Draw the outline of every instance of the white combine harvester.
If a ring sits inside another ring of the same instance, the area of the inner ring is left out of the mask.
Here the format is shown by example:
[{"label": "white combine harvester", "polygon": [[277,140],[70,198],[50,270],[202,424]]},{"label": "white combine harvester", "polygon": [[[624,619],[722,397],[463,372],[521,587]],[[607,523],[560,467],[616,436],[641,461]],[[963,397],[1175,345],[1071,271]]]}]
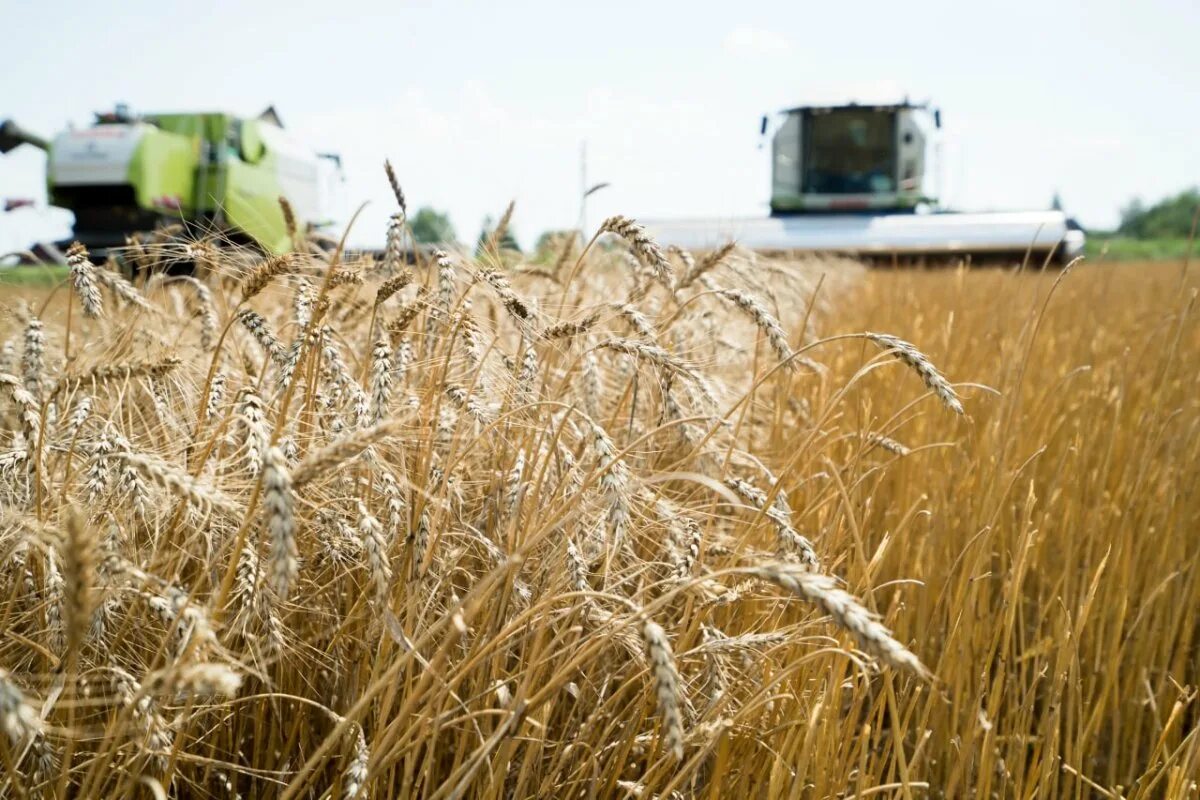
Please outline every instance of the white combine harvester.
[{"label": "white combine harvester", "polygon": [[[941,113],[927,105],[907,102],[879,105],[802,106],[784,110],[774,128],[772,143],[772,190],[769,217],[646,222],[646,227],[659,243],[697,251],[711,250],[731,240],[756,251],[772,253],[819,252],[848,254],[885,263],[969,258],[989,261],[1025,258],[1068,260],[1083,252],[1084,231],[1060,210],[968,213],[939,209],[933,178]],[[765,137],[771,121],[763,116],[761,132]]]}]

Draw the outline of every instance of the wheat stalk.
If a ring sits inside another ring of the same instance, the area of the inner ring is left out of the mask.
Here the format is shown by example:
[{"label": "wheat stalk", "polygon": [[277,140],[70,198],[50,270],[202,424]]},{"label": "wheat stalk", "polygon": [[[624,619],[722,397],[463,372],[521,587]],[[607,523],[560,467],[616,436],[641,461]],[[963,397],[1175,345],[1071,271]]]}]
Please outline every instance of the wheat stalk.
[{"label": "wheat stalk", "polygon": [[795,565],[781,564],[770,564],[752,569],[751,574],[777,585],[818,605],[840,626],[852,634],[861,648],[889,666],[911,672],[923,679],[930,679],[930,673],[917,657],[893,637],[888,629],[879,622],[877,616],[861,605],[858,600],[837,585],[836,579],[828,575],[812,572]]},{"label": "wheat stalk", "polygon": [[14,749],[27,739],[32,737],[43,728],[40,719],[20,689],[12,680],[8,671],[0,667],[0,727],[7,736],[10,747]]},{"label": "wheat stalk", "polygon": [[679,282],[679,289],[687,288],[718,266],[730,255],[736,247],[735,243],[729,242],[719,248],[706,254],[700,261],[696,262],[693,266]]},{"label": "wheat stalk", "polygon": [[168,357],[154,361],[142,361],[112,364],[100,364],[78,373],[64,375],[56,381],[50,393],[52,397],[76,387],[86,384],[94,387],[99,384],[145,378],[158,381],[167,376],[183,363],[179,357]]},{"label": "wheat stalk", "polygon": [[77,654],[91,624],[96,563],[95,540],[90,534],[79,511],[72,507],[67,510],[65,527],[64,568],[65,575],[64,598],[66,645],[68,653]]},{"label": "wheat stalk", "polygon": [[683,758],[684,738],[681,682],[670,643],[663,628],[651,620],[646,620],[641,631],[652,667],[655,681],[655,693],[658,712],[662,718],[664,746],[677,761]]},{"label": "wheat stalk", "polygon": [[365,787],[369,777],[368,767],[370,755],[365,736],[361,726],[355,725],[354,754],[347,764],[342,775],[342,800],[363,800],[367,797]]},{"label": "wheat stalk", "polygon": [[293,492],[292,481],[287,469],[285,456],[279,447],[269,447],[264,458],[263,473],[263,502],[270,544],[270,556],[268,572],[273,589],[283,599],[287,599],[289,592],[299,573],[298,549],[295,536],[295,497]]},{"label": "wheat stalk", "polygon": [[868,332],[864,336],[884,350],[890,352],[893,356],[913,369],[927,386],[942,402],[947,408],[960,415],[964,413],[960,400],[949,383],[926,356],[911,343],[890,335]]},{"label": "wheat stalk", "polygon": [[407,269],[382,283],[377,290],[374,305],[377,308],[392,296],[406,287],[411,283],[414,277],[412,271]]},{"label": "wheat stalk", "polygon": [[358,501],[358,526],[362,549],[366,559],[366,566],[371,578],[374,591],[373,599],[377,606],[385,606],[392,578],[392,571],[387,559],[387,544],[384,538],[382,527],[376,518],[368,511],[367,507],[362,501]]},{"label": "wheat stalk", "polygon": [[241,299],[243,303],[248,302],[264,290],[279,276],[290,274],[295,268],[294,259],[286,255],[269,257],[248,274],[241,284]]},{"label": "wheat stalk", "polygon": [[245,388],[240,391],[238,403],[237,418],[243,434],[246,464],[251,473],[256,476],[262,471],[264,455],[268,445],[268,432],[266,426],[263,401],[252,388]]},{"label": "wheat stalk", "polygon": [[195,313],[200,321],[200,343],[203,350],[210,351],[214,348],[216,342],[218,324],[214,301],[211,290],[205,283],[191,276],[182,276],[178,279],[183,281],[193,288],[196,306]]},{"label": "wheat stalk", "polygon": [[398,429],[398,423],[393,419],[362,429],[353,431],[331,442],[326,446],[309,454],[296,469],[292,476],[292,485],[298,490],[317,478],[340,466],[344,463],[362,454],[368,447],[393,435]]},{"label": "wheat stalk", "polygon": [[870,444],[878,446],[885,450],[898,456],[905,456],[910,455],[911,449],[900,442],[890,437],[880,434],[872,432],[867,434],[866,441]]},{"label": "wheat stalk", "polygon": [[86,249],[78,242],[74,242],[67,250],[67,261],[73,286],[85,316],[96,318],[103,314],[102,301],[95,274],[96,269],[88,257]]},{"label": "wheat stalk", "polygon": [[406,199],[390,160],[385,160],[385,172],[389,183],[402,215],[407,216],[407,208]]},{"label": "wheat stalk", "polygon": [[44,370],[43,360],[44,356],[45,339],[42,322],[35,316],[31,314],[26,325],[24,336],[24,349],[22,358],[23,374],[25,387],[33,396],[38,397],[41,393]]},{"label": "wheat stalk", "polygon": [[237,513],[237,506],[232,500],[187,473],[156,457],[127,451],[113,452],[109,457],[117,460],[134,474],[204,510],[219,508],[230,513]]},{"label": "wheat stalk", "polygon": [[94,271],[95,278],[118,298],[127,303],[147,311],[155,312],[157,311],[134,286],[131,282],[121,275],[111,270],[97,267]]},{"label": "wheat stalk", "polygon": [[636,256],[654,271],[657,278],[670,290],[674,290],[674,273],[670,263],[656,243],[646,234],[645,229],[634,220],[620,215],[616,215],[606,219],[599,228],[600,233],[613,233],[625,239],[630,245]]},{"label": "wheat stalk", "polygon": [[392,376],[391,351],[387,343],[383,340],[378,340],[373,348],[372,355],[370,380],[371,392],[371,409],[370,418],[373,424],[377,424],[383,421],[387,415],[390,405]]}]

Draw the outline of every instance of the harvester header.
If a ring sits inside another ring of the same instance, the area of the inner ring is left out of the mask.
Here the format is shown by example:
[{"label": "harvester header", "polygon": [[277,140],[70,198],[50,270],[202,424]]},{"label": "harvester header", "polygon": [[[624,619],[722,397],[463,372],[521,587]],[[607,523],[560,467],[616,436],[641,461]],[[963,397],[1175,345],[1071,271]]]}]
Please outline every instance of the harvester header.
[{"label": "harvester header", "polygon": [[967,213],[947,211],[940,206],[936,172],[941,113],[931,105],[906,101],[890,104],[805,105],[784,109],[774,119],[764,115],[759,133],[771,136],[770,217],[647,222],[647,226],[660,242],[694,250],[712,249],[733,240],[748,248],[769,252],[840,252],[878,260],[958,257],[1011,258],[1026,255],[1071,259],[1083,251],[1084,232],[1059,210]]},{"label": "harvester header", "polygon": [[6,154],[22,144],[27,144],[48,152],[50,144],[46,139],[24,130],[12,120],[6,120],[0,123],[0,154]]}]

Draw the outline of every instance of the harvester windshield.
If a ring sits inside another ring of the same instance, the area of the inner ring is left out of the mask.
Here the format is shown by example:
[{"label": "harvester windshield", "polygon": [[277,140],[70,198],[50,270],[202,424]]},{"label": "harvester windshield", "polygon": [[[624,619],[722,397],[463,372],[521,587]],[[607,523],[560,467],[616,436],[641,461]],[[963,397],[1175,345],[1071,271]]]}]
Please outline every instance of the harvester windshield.
[{"label": "harvester windshield", "polygon": [[873,194],[895,191],[896,154],[895,114],[868,109],[836,109],[828,111],[806,113],[804,117],[802,140],[804,144],[802,192],[814,194]]}]

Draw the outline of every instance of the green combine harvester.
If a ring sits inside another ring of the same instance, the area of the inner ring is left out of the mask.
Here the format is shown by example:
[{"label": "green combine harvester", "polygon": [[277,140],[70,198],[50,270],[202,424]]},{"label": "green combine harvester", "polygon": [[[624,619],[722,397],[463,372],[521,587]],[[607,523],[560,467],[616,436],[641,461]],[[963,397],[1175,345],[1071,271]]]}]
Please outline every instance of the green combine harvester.
[{"label": "green combine harvester", "polygon": [[24,130],[11,120],[0,123],[0,154],[26,143],[47,152],[47,189],[50,204],[71,211],[75,218],[71,240],[35,246],[34,251],[41,259],[58,261],[69,241],[81,241],[96,259],[106,259],[109,249],[123,246],[128,236],[180,222],[197,231],[217,230],[234,241],[256,245],[269,254],[286,252],[292,245],[280,198],[287,199],[300,232],[319,226],[323,188],[341,167],[338,156],[311,152],[286,134],[273,107],[251,119],[224,113],[163,113],[136,115],[120,104],[113,112],[98,114],[90,127],[63,131],[50,142]]}]

